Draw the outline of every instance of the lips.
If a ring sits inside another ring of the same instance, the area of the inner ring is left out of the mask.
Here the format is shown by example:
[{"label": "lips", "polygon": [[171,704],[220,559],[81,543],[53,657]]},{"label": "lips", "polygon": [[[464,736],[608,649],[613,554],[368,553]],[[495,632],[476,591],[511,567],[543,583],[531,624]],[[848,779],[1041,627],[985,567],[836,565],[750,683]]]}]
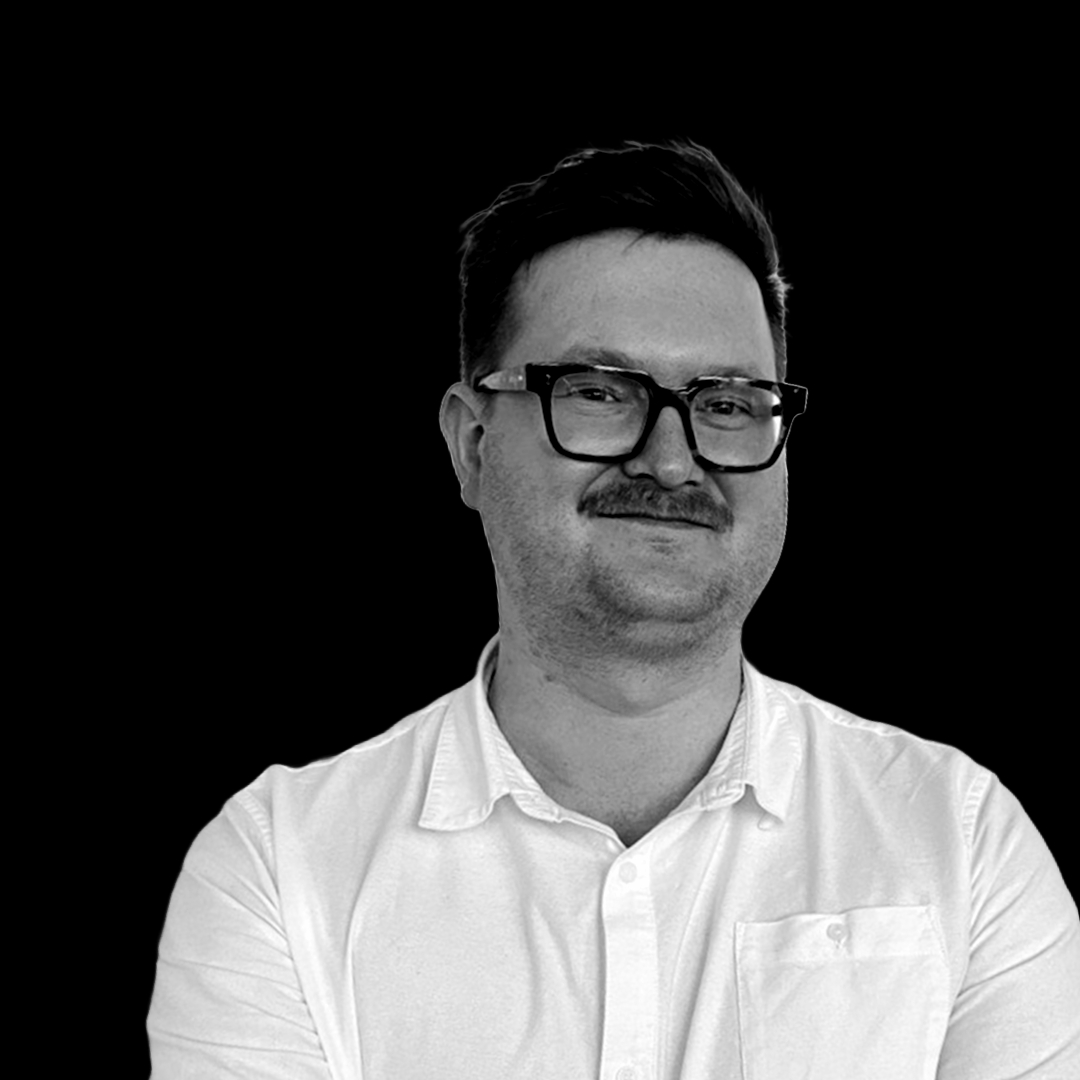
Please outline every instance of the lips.
[{"label": "lips", "polygon": [[604,514],[598,516],[614,518],[641,519],[667,523],[703,527],[708,527],[704,523],[685,518],[642,513],[628,513],[626,514]]}]

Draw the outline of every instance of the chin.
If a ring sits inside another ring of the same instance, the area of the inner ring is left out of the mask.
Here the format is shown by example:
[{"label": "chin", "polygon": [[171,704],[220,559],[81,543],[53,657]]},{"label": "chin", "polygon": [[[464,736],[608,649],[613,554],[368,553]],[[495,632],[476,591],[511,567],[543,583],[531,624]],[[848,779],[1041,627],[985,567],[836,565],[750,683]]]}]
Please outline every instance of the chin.
[{"label": "chin", "polygon": [[624,622],[628,626],[639,626],[661,632],[663,627],[715,622],[718,616],[729,606],[731,591],[721,582],[704,583],[698,574],[681,573],[664,575],[642,575],[630,580],[621,575],[599,575],[590,579],[588,591],[595,605],[607,618]]},{"label": "chin", "polygon": [[669,619],[610,619],[593,628],[594,636],[590,646],[595,659],[615,660],[636,666],[666,668],[685,662],[689,664],[697,664],[704,653],[722,652],[730,636],[725,623],[715,617],[688,621],[673,621]]}]

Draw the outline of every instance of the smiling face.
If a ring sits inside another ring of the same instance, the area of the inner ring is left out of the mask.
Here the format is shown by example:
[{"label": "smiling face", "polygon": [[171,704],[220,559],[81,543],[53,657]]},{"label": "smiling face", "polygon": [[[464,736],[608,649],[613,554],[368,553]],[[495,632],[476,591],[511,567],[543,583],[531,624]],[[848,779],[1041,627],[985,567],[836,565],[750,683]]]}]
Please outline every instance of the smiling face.
[{"label": "smiling face", "polygon": [[[766,470],[742,474],[707,473],[694,462],[676,409],[664,408],[643,451],[634,459],[615,464],[576,461],[557,454],[547,437],[540,400],[534,393],[499,393],[490,419],[481,425],[478,407],[466,410],[444,398],[443,428],[454,455],[465,501],[480,511],[497,573],[502,631],[524,635],[533,654],[563,665],[695,667],[737,645],[741,625],[778,563],[786,528],[786,456]],[[541,257],[518,287],[525,328],[501,366],[557,362],[570,350],[594,347],[617,350],[664,386],[675,387],[722,367],[740,366],[765,379],[776,379],[773,345],[759,288],[749,269],[717,246],[693,241],[659,241],[622,232],[597,235],[559,247]],[[607,516],[645,510],[703,523],[676,525]],[[468,389],[457,392],[463,402],[477,402]]]}]

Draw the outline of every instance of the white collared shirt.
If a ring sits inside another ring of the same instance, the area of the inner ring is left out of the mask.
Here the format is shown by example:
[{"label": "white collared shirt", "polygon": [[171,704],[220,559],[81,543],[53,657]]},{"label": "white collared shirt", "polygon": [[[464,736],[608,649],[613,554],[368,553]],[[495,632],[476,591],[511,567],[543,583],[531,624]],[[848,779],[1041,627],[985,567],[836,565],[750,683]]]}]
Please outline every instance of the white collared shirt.
[{"label": "white collared shirt", "polygon": [[498,636],[485,647],[474,680],[349,751],[298,769],[274,765],[231,799],[193,841],[168,907],[148,1024],[154,1080],[735,1080],[1074,1080],[1080,1076],[1080,917],[1053,856],[1020,804],[995,776],[956,749],[860,718],[756,671],[743,657],[744,691],[712,770],[678,808],[628,850],[610,828],[551,801],[515,755],[491,712],[487,696]]}]

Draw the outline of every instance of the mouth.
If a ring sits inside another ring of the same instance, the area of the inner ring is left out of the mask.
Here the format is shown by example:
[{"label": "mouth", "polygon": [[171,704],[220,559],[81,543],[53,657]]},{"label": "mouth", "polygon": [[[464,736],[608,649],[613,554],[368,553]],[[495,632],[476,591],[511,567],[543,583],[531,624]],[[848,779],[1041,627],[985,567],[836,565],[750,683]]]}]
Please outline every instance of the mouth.
[{"label": "mouth", "polygon": [[598,515],[607,518],[612,518],[654,527],[658,526],[684,529],[699,528],[709,528],[702,523],[680,518],[667,518],[647,515],[619,514],[611,515]]}]

